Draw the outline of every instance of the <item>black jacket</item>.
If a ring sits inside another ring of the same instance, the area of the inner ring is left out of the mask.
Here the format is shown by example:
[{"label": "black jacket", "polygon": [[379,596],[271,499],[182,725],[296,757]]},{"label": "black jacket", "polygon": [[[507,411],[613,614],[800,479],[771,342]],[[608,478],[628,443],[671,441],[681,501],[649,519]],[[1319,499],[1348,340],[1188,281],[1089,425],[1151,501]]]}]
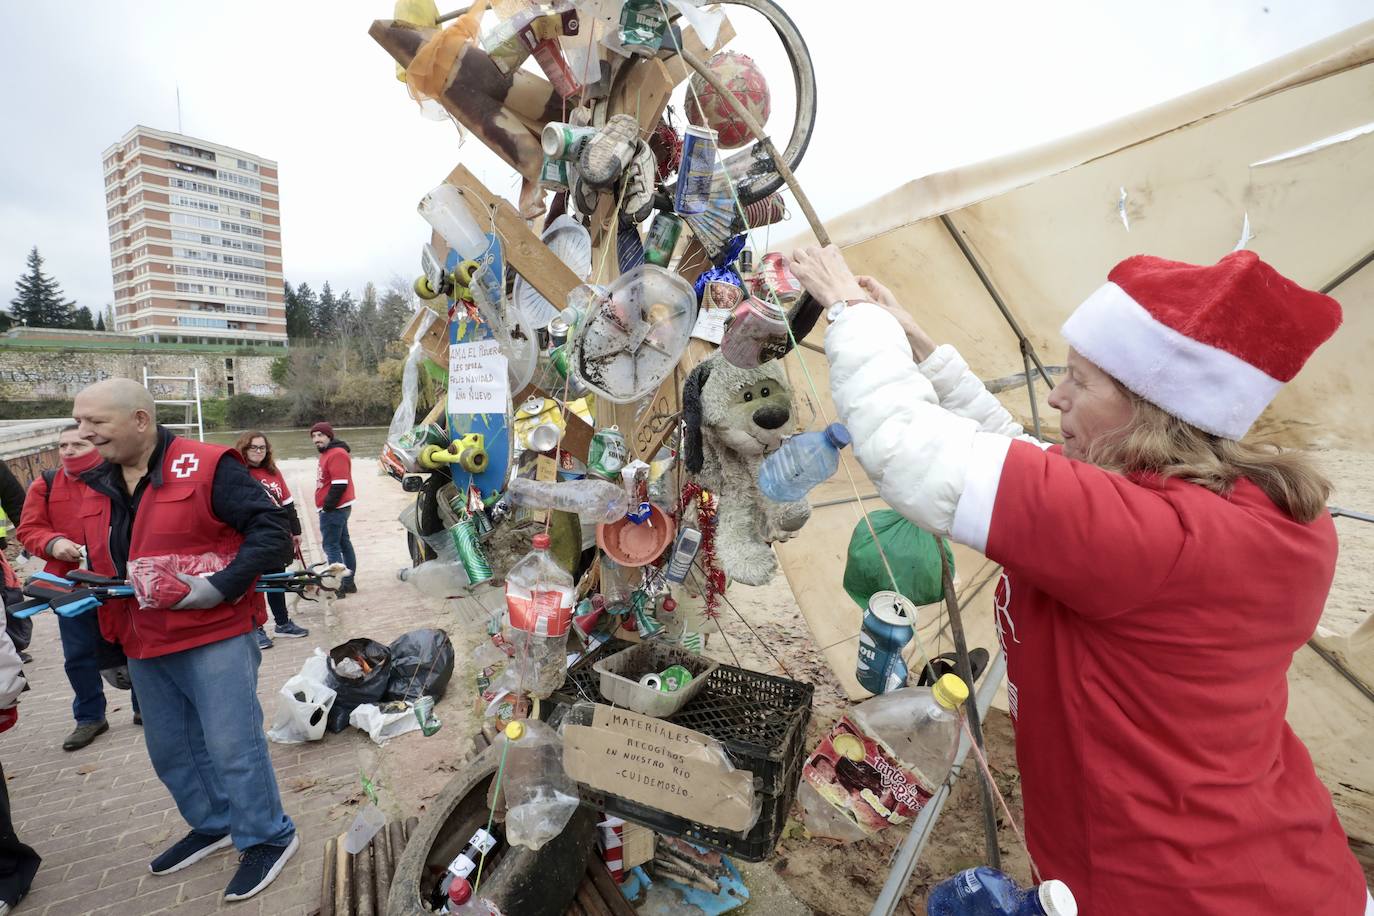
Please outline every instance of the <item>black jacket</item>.
[{"label": "black jacket", "polygon": [[[4,461],[0,461],[0,503],[13,526],[17,528],[20,522],[26,492],[13,473]],[[4,538],[4,532],[0,530],[0,538]]]},{"label": "black jacket", "polygon": [[[216,467],[211,494],[213,511],[218,518],[244,535],[244,541],[233,561],[225,569],[206,577],[229,601],[234,601],[244,594],[258,575],[281,570],[282,557],[292,550],[288,521],[267,491],[249,473],[242,461],[229,458],[220,460]],[[168,429],[158,426],[158,444],[149,460],[149,470],[131,496],[126,492],[121,466],[109,462],[82,475],[80,479],[111,500],[110,552],[119,576],[126,576],[133,521],[146,486],[160,487],[162,483],[162,461],[164,453],[176,436]]]}]

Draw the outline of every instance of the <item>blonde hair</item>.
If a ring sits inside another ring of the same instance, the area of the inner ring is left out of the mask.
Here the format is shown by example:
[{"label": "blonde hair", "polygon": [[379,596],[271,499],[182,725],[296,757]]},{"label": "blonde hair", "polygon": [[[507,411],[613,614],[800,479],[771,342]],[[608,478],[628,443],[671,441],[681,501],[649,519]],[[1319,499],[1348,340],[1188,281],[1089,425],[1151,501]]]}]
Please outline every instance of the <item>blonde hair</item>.
[{"label": "blonde hair", "polygon": [[1246,478],[1256,485],[1285,513],[1299,523],[1311,523],[1325,511],[1331,485],[1304,453],[1284,450],[1273,444],[1237,441],[1213,435],[1187,423],[1122,387],[1135,408],[1132,420],[1119,435],[1100,437],[1088,450],[1086,461],[1123,475],[1148,474],[1185,480],[1224,496],[1230,493],[1238,479]]}]

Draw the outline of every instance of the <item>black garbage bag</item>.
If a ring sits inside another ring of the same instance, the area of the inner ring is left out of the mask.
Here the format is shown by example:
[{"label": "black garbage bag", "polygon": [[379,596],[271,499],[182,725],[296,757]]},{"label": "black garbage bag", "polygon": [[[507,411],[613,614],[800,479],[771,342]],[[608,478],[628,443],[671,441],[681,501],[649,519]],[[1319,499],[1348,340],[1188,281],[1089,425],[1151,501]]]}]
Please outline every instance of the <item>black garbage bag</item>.
[{"label": "black garbage bag", "polygon": [[[387,646],[367,638],[354,638],[333,648],[329,654],[328,686],[335,690],[337,695],[327,723],[328,730],[334,734],[348,727],[350,714],[359,705],[380,703],[386,691],[391,671],[391,653]],[[340,675],[337,671],[337,665],[344,660],[360,658],[367,663],[365,673],[355,677]]]},{"label": "black garbage bag", "polygon": [[391,670],[385,700],[412,700],[427,694],[437,702],[443,696],[455,666],[455,651],[448,636],[443,629],[425,628],[405,633],[390,644]]}]

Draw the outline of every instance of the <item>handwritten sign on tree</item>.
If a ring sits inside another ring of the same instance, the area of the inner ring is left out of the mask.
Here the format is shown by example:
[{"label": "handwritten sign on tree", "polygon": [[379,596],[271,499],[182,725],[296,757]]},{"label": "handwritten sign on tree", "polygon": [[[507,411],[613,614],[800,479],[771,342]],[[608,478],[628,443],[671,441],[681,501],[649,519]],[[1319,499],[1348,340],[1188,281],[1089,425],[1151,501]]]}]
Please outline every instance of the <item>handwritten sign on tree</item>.
[{"label": "handwritten sign on tree", "polygon": [[448,408],[449,414],[476,414],[505,412],[508,393],[507,358],[501,353],[499,343],[493,339],[452,344],[449,349]]}]

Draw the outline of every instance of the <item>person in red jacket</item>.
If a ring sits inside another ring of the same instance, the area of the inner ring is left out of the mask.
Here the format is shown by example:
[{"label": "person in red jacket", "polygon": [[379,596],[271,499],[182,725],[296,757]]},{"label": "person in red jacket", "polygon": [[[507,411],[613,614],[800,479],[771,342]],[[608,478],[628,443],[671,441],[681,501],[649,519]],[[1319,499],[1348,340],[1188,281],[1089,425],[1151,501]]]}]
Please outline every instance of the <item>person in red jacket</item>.
[{"label": "person in red jacket", "polygon": [[142,708],[145,741],[153,766],[192,830],[148,864],[154,876],[179,871],[232,843],[240,852],[238,867],[224,894],[229,901],[251,898],[273,881],[301,844],[293,823],[284,812],[263,728],[257,685],[261,656],[252,631],[267,620],[264,603],[253,587],[258,576],[279,566],[291,547],[289,530],[278,506],[251,475],[233,449],[178,437],[156,424],[153,397],[132,379],[109,379],[85,388],[74,400],[74,415],[83,436],[94,444],[107,463],[81,476],[89,488],[80,511],[90,567],[93,573],[129,579],[137,597],[105,601],[98,610],[103,634],[124,647]]},{"label": "person in red jacket", "polygon": [[1205,267],[1141,255],[1123,261],[1065,323],[1069,371],[1049,400],[1061,414],[1062,446],[1030,439],[949,346],[938,347],[880,283],[854,277],[834,247],[798,252],[791,266],[808,291],[837,315],[825,338],[833,400],[852,437],[857,458],[891,506],[922,527],[978,549],[1005,568],[994,602],[1015,732],[1029,850],[1042,876],[1067,882],[1085,914],[1224,916],[1358,916],[1374,909],[1361,869],[1307,751],[1286,722],[1288,668],[1317,625],[1333,578],[1338,543],[1326,504],[1330,486],[1304,456],[1243,441],[1262,410],[1341,323],[1339,304],[1284,277],[1248,250]]},{"label": "person in red jacket", "polygon": [[348,522],[355,496],[349,446],[343,441],[335,438],[333,428],[329,423],[321,421],[312,426],[310,432],[312,442],[320,453],[315,496],[324,551],[329,562],[342,564],[349,570],[342,580],[338,598],[355,592],[356,558],[348,529]]},{"label": "person in red jacket", "polygon": [[[249,430],[239,436],[234,447],[245,462],[250,473],[282,509],[290,524],[294,550],[298,554],[302,528],[294,500],[284,477],[276,466],[271,445],[265,434],[258,430]],[[309,630],[292,622],[287,611],[285,595],[280,592],[271,592],[266,597],[275,622],[274,631],[278,637],[303,638],[309,636]],[[260,649],[271,648],[274,642],[261,625],[254,631]]]},{"label": "person in red jacket", "polygon": [[[104,460],[91,443],[81,437],[75,424],[59,433],[58,448],[61,467],[44,473],[32,482],[24,505],[18,532],[19,539],[31,555],[47,560],[45,571],[60,577],[81,566],[86,552],[80,541],[81,518],[79,514],[87,489],[79,475],[100,466]],[[72,710],[76,726],[61,745],[66,752],[84,748],[108,729],[102,671],[117,684],[113,670],[125,667],[123,653],[101,638],[97,613],[89,612],[72,617],[56,615],[64,657],[64,669],[74,694]],[[136,694],[132,700],[135,724],[142,724]]]}]

